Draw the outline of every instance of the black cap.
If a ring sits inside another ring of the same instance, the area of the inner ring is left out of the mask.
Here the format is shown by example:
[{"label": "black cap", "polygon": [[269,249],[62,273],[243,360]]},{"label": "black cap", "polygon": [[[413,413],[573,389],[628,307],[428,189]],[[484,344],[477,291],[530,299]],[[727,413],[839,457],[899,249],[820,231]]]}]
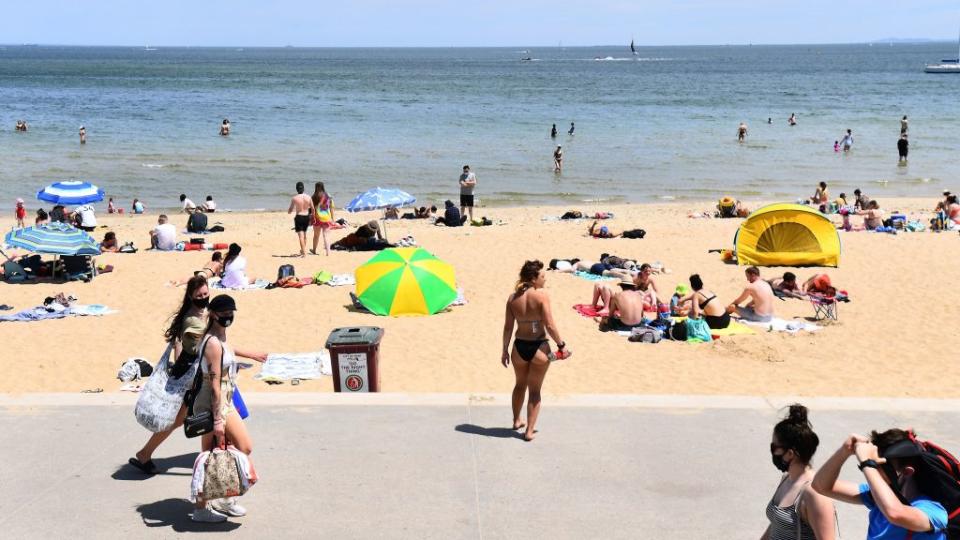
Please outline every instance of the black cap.
[{"label": "black cap", "polygon": [[880,453],[881,457],[888,458],[906,458],[918,456],[922,454],[922,448],[915,442],[909,439],[905,439],[890,446]]},{"label": "black cap", "polygon": [[208,311],[212,312],[235,311],[237,310],[236,304],[233,298],[229,295],[223,294],[215,297],[211,300],[208,306]]}]

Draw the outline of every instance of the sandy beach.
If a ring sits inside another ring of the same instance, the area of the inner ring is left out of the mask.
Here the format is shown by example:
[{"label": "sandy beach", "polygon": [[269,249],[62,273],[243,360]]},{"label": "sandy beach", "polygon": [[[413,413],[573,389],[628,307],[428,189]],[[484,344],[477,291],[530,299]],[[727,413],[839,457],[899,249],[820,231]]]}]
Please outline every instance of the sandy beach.
[{"label": "sandy beach", "polygon": [[[847,290],[853,302],[840,306],[840,319],[815,333],[785,334],[760,330],[754,335],[729,337],[710,344],[662,343],[655,345],[631,343],[616,333],[599,333],[596,322],[578,315],[571,306],[589,301],[592,283],[568,274],[549,273],[547,284],[561,334],[575,353],[572,359],[553,364],[545,383],[546,394],[603,393],[932,397],[957,397],[950,376],[955,346],[939,335],[960,324],[960,309],[953,294],[960,286],[956,266],[957,234],[842,232],[843,252],[840,268],[827,270],[839,288]],[[604,251],[647,262],[661,261],[671,272],[655,278],[664,292],[698,272],[725,304],[733,300],[745,285],[742,268],[724,263],[708,249],[729,247],[740,220],[690,219],[687,213],[711,209],[712,202],[579,208],[584,211],[608,210],[617,215],[609,224],[616,229],[640,227],[648,231],[645,239],[592,239],[584,233],[589,222],[542,221],[542,216],[559,216],[567,207],[479,208],[477,214],[506,222],[503,226],[446,228],[408,220],[388,223],[391,240],[412,234],[422,246],[452,264],[469,303],[431,317],[385,318],[348,310],[351,287],[308,286],[304,288],[232,292],[240,307],[229,338],[236,347],[273,352],[321,350],[330,330],[341,326],[374,325],[386,328],[381,354],[384,392],[507,392],[513,383],[513,373],[499,364],[504,303],[524,259],[578,258],[596,260]],[[103,254],[97,263],[114,265],[116,270],[89,283],[0,284],[0,301],[23,310],[58,292],[72,293],[84,304],[104,304],[120,312],[112,315],[25,323],[0,322],[0,341],[6,346],[0,366],[0,392],[76,392],[96,388],[117,392],[116,370],[129,357],[144,357],[154,362],[162,352],[164,324],[182,297],[183,289],[169,286],[168,280],[187,277],[209,259],[209,252],[145,252],[156,215],[128,216],[98,214],[98,240],[108,229],[116,232],[120,242],[134,241],[141,251],[135,254]],[[209,241],[241,243],[250,275],[274,280],[279,264],[294,264],[300,277],[323,271],[350,273],[373,254],[361,252],[287,258],[298,250],[290,216],[280,213],[217,213],[210,222],[222,222],[226,232],[209,235]],[[251,379],[256,369],[243,371],[240,384],[245,391],[333,391],[330,379],[272,386]],[[936,200],[879,199],[883,208],[926,218]],[[814,315],[808,301],[791,300],[776,303],[777,316],[787,319]],[[374,214],[341,215],[358,225]],[[784,268],[764,268],[763,277],[779,276]],[[801,280],[818,270],[794,269]],[[175,215],[172,222],[183,228],[187,216]]]}]

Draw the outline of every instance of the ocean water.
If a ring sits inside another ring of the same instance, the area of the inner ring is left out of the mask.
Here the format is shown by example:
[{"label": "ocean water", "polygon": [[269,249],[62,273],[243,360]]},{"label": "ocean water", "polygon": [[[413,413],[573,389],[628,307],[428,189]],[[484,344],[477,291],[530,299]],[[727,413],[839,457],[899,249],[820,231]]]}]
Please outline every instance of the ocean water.
[{"label": "ocean water", "polygon": [[[562,48],[309,49],[305,48],[124,48],[0,46],[0,202],[21,196],[31,201],[37,189],[55,180],[82,179],[96,182],[125,207],[136,196],[151,208],[174,207],[182,191],[198,202],[210,193],[226,208],[285,208],[295,182],[323,180],[341,205],[360,191],[379,185],[403,188],[428,203],[456,197],[460,167],[469,163],[479,178],[477,196],[486,205],[712,199],[729,193],[745,198],[794,198],[813,195],[815,181],[826,180],[834,193],[861,187],[872,196],[933,196],[946,187],[960,189],[958,148],[960,76],[924,74],[923,64],[956,55],[955,43],[920,44],[674,47],[640,47],[635,58],[626,47]],[[898,167],[896,149],[901,115],[910,117],[910,165]],[[851,155],[834,154],[833,145],[847,127],[854,130],[855,144]],[[565,172],[554,175],[551,155],[556,144],[564,145]],[[216,135],[221,120],[229,117],[234,131],[229,138]],[[750,125],[746,144],[735,142],[740,120]],[[87,126],[88,145],[78,145],[78,126]],[[26,118],[30,132],[14,133],[14,122]],[[785,119],[796,112],[799,124],[790,128]],[[561,133],[554,141],[548,135],[553,122]],[[576,122],[575,136],[566,135],[570,121]]]}]

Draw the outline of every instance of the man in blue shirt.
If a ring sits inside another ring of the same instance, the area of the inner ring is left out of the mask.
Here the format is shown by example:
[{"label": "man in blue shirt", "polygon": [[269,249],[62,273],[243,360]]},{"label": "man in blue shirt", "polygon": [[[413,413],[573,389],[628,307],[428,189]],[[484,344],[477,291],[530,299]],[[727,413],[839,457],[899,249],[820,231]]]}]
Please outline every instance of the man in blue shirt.
[{"label": "man in blue shirt", "polygon": [[[919,454],[921,450],[905,430],[891,429],[881,433],[874,431],[869,439],[859,435],[851,435],[813,477],[812,485],[817,492],[834,499],[853,504],[861,504],[869,508],[869,525],[866,540],[946,540],[947,512],[943,506],[922,492],[918,476],[930,473]],[[842,466],[852,455],[856,457],[866,482],[859,484],[837,480]]]}]

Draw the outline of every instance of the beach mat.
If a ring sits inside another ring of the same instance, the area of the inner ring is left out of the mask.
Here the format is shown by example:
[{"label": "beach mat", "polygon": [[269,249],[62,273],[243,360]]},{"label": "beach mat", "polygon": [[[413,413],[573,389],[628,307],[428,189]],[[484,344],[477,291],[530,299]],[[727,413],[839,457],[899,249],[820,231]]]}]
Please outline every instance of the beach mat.
[{"label": "beach mat", "polygon": [[217,278],[211,278],[208,282],[208,286],[213,289],[222,290],[242,291],[253,290],[266,289],[270,282],[259,277],[255,282],[244,287],[240,287],[230,288],[222,286],[220,280]]},{"label": "beach mat", "polygon": [[578,271],[573,274],[579,278],[594,282],[599,281],[606,281],[619,280],[615,277],[606,277],[590,273],[588,272]]},{"label": "beach mat", "polygon": [[581,315],[588,318],[607,316],[608,312],[595,306],[588,304],[575,304],[573,307],[574,310]]},{"label": "beach mat", "polygon": [[[721,329],[710,329],[710,333],[715,339],[719,337],[739,335],[747,335],[756,334],[755,330],[744,324],[732,318],[727,328]],[[675,322],[681,322],[686,320],[686,317],[674,317]]]}]

